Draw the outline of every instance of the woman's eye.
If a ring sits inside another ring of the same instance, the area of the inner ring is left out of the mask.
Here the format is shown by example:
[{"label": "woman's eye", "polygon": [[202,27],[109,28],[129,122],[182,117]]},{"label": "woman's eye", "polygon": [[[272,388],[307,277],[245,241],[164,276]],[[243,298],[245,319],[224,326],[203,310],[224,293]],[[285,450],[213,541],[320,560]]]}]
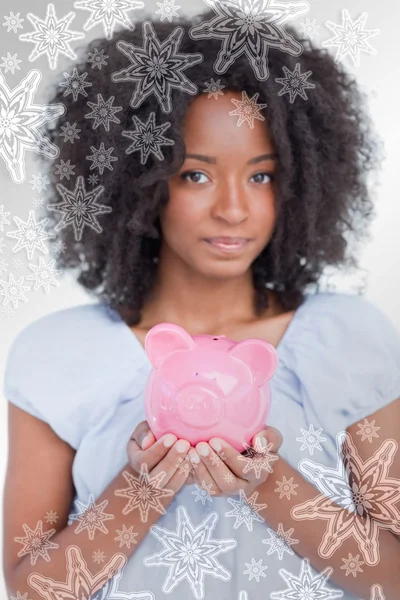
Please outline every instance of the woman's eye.
[{"label": "woman's eye", "polygon": [[273,175],[270,173],[264,172],[260,172],[253,176],[254,178],[259,177],[268,177],[269,179],[269,181],[263,181],[258,180],[257,183],[268,183],[273,180]]},{"label": "woman's eye", "polygon": [[[196,171],[190,171],[183,173],[181,176],[182,179],[186,180],[187,177],[192,177],[197,175],[198,176],[202,176],[206,177],[203,173]],[[204,181],[199,181],[199,179],[194,180],[192,179],[191,178],[191,182],[196,183],[204,183]]]}]

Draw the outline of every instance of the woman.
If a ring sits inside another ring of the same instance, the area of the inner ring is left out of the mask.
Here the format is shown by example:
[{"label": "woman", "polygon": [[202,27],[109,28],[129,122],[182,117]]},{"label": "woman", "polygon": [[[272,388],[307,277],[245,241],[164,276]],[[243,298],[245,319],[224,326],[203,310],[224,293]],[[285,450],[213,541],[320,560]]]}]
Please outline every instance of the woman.
[{"label": "woman", "polygon": [[[137,22],[134,30],[91,42],[69,76],[59,82],[53,101],[67,104],[67,113],[47,135],[60,146],[60,165],[50,173],[52,188],[46,215],[53,223],[58,268],[76,269],[78,282],[99,301],[58,311],[32,323],[17,336],[9,352],[3,393],[9,401],[9,452],[4,501],[4,570],[8,594],[30,598],[162,598],[280,598],[397,598],[400,581],[400,516],[395,504],[400,471],[397,449],[400,427],[400,339],[389,320],[373,304],[358,296],[321,292],[318,283],[324,265],[355,265],[346,235],[365,233],[374,213],[365,176],[379,161],[361,96],[354,81],[328,55],[304,40],[302,56],[270,47],[267,78],[242,53],[224,73],[215,64],[222,40],[210,36],[199,38],[188,19],[178,24]],[[276,347],[280,364],[271,382],[272,404],[266,427],[252,443],[256,453],[239,454],[223,440],[214,439],[193,447],[169,433],[156,442],[144,417],[143,394],[151,365],[143,347],[146,333],[160,321],[178,324],[191,334],[222,334],[238,342],[256,336]],[[232,250],[218,238],[247,238]],[[308,76],[290,85],[288,71]],[[253,459],[264,457],[258,475]]]}]

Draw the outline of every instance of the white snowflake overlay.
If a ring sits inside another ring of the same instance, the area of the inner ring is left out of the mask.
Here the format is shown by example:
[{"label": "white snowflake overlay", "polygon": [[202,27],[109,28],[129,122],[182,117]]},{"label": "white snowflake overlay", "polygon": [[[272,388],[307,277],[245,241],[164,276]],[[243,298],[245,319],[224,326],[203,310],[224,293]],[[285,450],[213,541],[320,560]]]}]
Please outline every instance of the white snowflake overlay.
[{"label": "white snowflake overlay", "polygon": [[95,129],[101,125],[103,125],[107,132],[110,130],[110,122],[120,123],[120,120],[115,115],[116,112],[120,112],[122,109],[122,107],[112,107],[115,98],[116,97],[112,96],[105,102],[101,94],[96,95],[98,100],[96,104],[92,102],[87,102],[88,106],[92,108],[92,112],[85,115],[85,118],[94,119],[93,129]]},{"label": "white snowflake overlay", "polygon": [[322,46],[327,47],[339,46],[334,62],[339,62],[349,54],[353,61],[354,65],[358,67],[360,63],[360,51],[373,55],[377,55],[377,51],[371,47],[367,41],[367,38],[380,34],[380,30],[363,30],[368,14],[364,12],[354,23],[346,9],[342,9],[342,26],[338,25],[329,21],[324,23],[336,36],[322,43]]},{"label": "white snowflake overlay", "polygon": [[125,151],[127,155],[140,149],[141,157],[141,164],[145,164],[150,154],[154,154],[159,160],[163,160],[164,156],[160,147],[162,145],[174,145],[174,141],[164,137],[162,134],[170,127],[170,123],[168,122],[158,126],[155,125],[155,112],[152,111],[146,123],[143,122],[135,115],[131,117],[137,129],[134,131],[123,131],[122,135],[134,141]]},{"label": "white snowflake overlay", "polygon": [[101,233],[103,230],[95,216],[98,215],[112,212],[112,208],[109,206],[97,204],[97,200],[104,190],[104,186],[99,186],[90,191],[86,191],[84,180],[83,176],[79,176],[73,191],[66,188],[61,184],[57,184],[56,188],[62,197],[63,201],[57,204],[51,204],[47,205],[48,209],[62,213],[62,220],[56,225],[55,230],[59,231],[72,223],[76,241],[80,241],[85,225],[89,227],[97,233]]},{"label": "white snowflake overlay", "polygon": [[8,282],[6,281],[0,280],[0,286],[2,286],[2,289],[0,289],[0,295],[4,296],[2,304],[5,305],[11,301],[14,307],[14,308],[18,308],[18,301],[23,300],[21,301],[27,302],[27,299],[23,292],[30,290],[30,288],[23,285],[24,279],[23,275],[16,281],[14,278],[13,274],[10,273]]},{"label": "white snowflake overlay", "polygon": [[278,96],[281,96],[287,93],[290,93],[290,103],[293,104],[298,94],[300,96],[305,100],[309,100],[305,90],[308,89],[314,89],[316,86],[306,80],[312,75],[312,71],[310,70],[303,74],[300,73],[300,63],[296,63],[294,71],[290,71],[286,66],[282,66],[286,77],[282,78],[276,78],[275,81],[284,85],[284,87],[279,91]]},{"label": "white snowflake overlay", "polygon": [[250,99],[245,91],[242,91],[242,101],[232,98],[230,101],[238,107],[234,110],[229,112],[229,116],[239,116],[237,126],[241,126],[243,122],[247,122],[252,130],[254,127],[254,119],[264,121],[265,117],[260,112],[261,108],[266,108],[267,104],[257,104],[257,100],[259,96],[258,92]]},{"label": "white snowflake overlay", "polygon": [[205,589],[204,578],[207,573],[226,582],[231,579],[231,573],[216,559],[219,555],[237,547],[236,539],[220,540],[211,537],[219,517],[217,512],[211,512],[196,528],[192,523],[184,506],[180,506],[176,509],[177,521],[177,528],[176,532],[154,525],[150,528],[150,533],[156,537],[164,546],[163,550],[144,559],[145,566],[166,566],[170,569],[162,588],[162,593],[170,594],[182,580],[187,579],[193,594],[197,600],[205,599]]},{"label": "white snowflake overlay", "polygon": [[193,40],[206,38],[217,39],[223,39],[222,47],[214,64],[214,71],[218,74],[224,74],[238,57],[245,54],[249,60],[255,75],[259,80],[265,80],[269,77],[268,54],[270,46],[294,56],[300,56],[303,51],[302,45],[286,32],[283,26],[289,21],[308,13],[310,9],[308,1],[295,1],[283,2],[276,0],[260,0],[255,3],[251,0],[204,0],[217,15],[211,20],[192,27],[189,31],[190,36]]},{"label": "white snowflake overlay", "polygon": [[125,592],[118,590],[118,584],[123,575],[123,569],[120,569],[115,576],[108,580],[104,586],[89,599],[92,600],[155,600],[155,597],[153,593],[149,591],[136,592]]},{"label": "white snowflake overlay", "polygon": [[71,59],[76,59],[77,56],[70,47],[69,42],[84,38],[84,34],[69,30],[68,27],[75,17],[75,13],[71,12],[58,21],[53,4],[48,4],[45,20],[40,19],[31,13],[27,13],[27,17],[35,28],[33,32],[19,35],[19,40],[27,42],[33,42],[35,46],[27,60],[32,62],[43,54],[47,54],[49,64],[51,69],[55,69],[57,64],[58,54],[62,54]]},{"label": "white snowflake overlay", "polygon": [[41,72],[32,69],[13,90],[9,88],[2,73],[0,71],[0,155],[4,160],[14,182],[19,184],[25,180],[25,171],[24,156],[25,150],[32,150],[51,159],[57,158],[59,154],[59,148],[47,139],[40,130],[42,125],[47,122],[52,121],[66,112],[64,104],[40,105],[33,104],[34,96],[42,77]]},{"label": "white snowflake overlay", "polygon": [[184,92],[193,95],[197,95],[198,89],[184,74],[183,70],[205,60],[201,53],[191,54],[177,54],[183,34],[183,28],[177,27],[161,44],[151,22],[147,21],[143,24],[144,47],[140,48],[124,41],[118,41],[116,45],[119,51],[131,61],[132,65],[113,73],[110,79],[114,82],[139,82],[130,102],[131,108],[138,108],[151,93],[155,94],[163,112],[168,113],[172,112],[171,95],[172,88],[177,88]]},{"label": "white snowflake overlay", "polygon": [[267,507],[267,504],[256,504],[259,492],[255,490],[252,495],[248,498],[241,488],[240,493],[240,499],[238,500],[231,498],[227,498],[227,500],[235,509],[225,513],[225,516],[232,516],[236,517],[234,525],[235,530],[245,522],[248,531],[253,531],[253,521],[265,522],[264,518],[259,515],[259,511]]},{"label": "white snowflake overlay", "polygon": [[267,532],[270,536],[270,539],[262,540],[262,543],[269,544],[268,555],[277,552],[280,561],[283,559],[283,555],[285,551],[292,555],[294,554],[290,547],[291,545],[299,543],[299,540],[290,538],[291,534],[294,532],[294,528],[289,529],[286,533],[283,529],[283,524],[279,523],[277,532],[269,528]]},{"label": "white snowflake overlay", "polygon": [[172,22],[172,17],[175,16],[179,17],[179,15],[176,11],[182,7],[178,6],[175,6],[175,0],[165,0],[161,3],[157,1],[157,5],[161,8],[154,13],[162,15],[160,16],[162,22],[167,17],[169,22]]},{"label": "white snowflake overlay", "polygon": [[81,75],[78,74],[77,68],[73,68],[73,74],[71,75],[65,72],[63,74],[67,81],[59,83],[59,86],[65,88],[63,95],[65,97],[72,93],[74,102],[78,100],[78,95],[81,94],[85,97],[89,96],[88,95],[85,89],[87,87],[91,87],[92,83],[84,81],[89,73],[86,72]]},{"label": "white snowflake overlay", "polygon": [[35,281],[33,291],[37,291],[42,285],[48,295],[50,288],[50,284],[57,286],[61,285],[55,278],[55,276],[62,273],[62,271],[54,269],[55,260],[53,260],[47,264],[44,261],[43,257],[39,257],[39,265],[28,264],[33,272],[34,273],[26,277],[27,280],[31,280]]},{"label": "white snowflake overlay", "polygon": [[14,231],[5,233],[8,237],[18,239],[18,242],[12,251],[15,252],[25,248],[29,260],[31,260],[36,249],[48,255],[48,248],[44,245],[43,241],[54,236],[44,230],[45,225],[49,222],[49,218],[46,218],[37,223],[34,215],[34,211],[30,209],[28,221],[26,222],[16,216],[13,218],[18,227],[18,229]]},{"label": "white snowflake overlay", "polygon": [[328,567],[313,577],[310,566],[310,562],[307,558],[302,560],[300,577],[297,577],[284,569],[280,569],[279,573],[286,582],[288,586],[285,590],[276,592],[271,592],[269,597],[273,600],[286,600],[291,597],[296,598],[318,598],[318,600],[332,600],[343,597],[343,591],[325,587],[327,581],[333,572],[332,568]]},{"label": "white snowflake overlay", "polygon": [[121,24],[126,28],[132,31],[134,30],[134,26],[127,14],[130,11],[144,7],[144,3],[137,0],[79,0],[74,3],[74,8],[80,8],[91,12],[90,16],[84,25],[84,30],[88,31],[101,22],[103,25],[105,34],[107,39],[111,39],[117,22]]},{"label": "white snowflake overlay", "polygon": [[118,160],[118,158],[111,155],[115,147],[112,147],[106,149],[103,142],[101,142],[100,146],[97,150],[94,146],[90,146],[93,153],[91,156],[86,156],[86,159],[92,161],[91,170],[98,168],[101,175],[104,173],[104,169],[106,168],[112,171],[113,167],[111,163]]},{"label": "white snowflake overlay", "polygon": [[17,29],[23,29],[22,22],[25,20],[20,18],[20,13],[15,14],[11,11],[9,17],[5,16],[5,21],[2,25],[7,27],[7,32],[10,32],[12,29],[14,33],[17,33]]},{"label": "white snowflake overlay", "polygon": [[313,455],[315,447],[322,451],[322,448],[320,444],[321,441],[326,441],[326,438],[321,436],[322,428],[321,428],[314,432],[314,428],[313,424],[310,424],[308,432],[302,428],[300,428],[301,432],[303,433],[303,437],[296,438],[296,441],[301,441],[302,445],[300,449],[302,451],[307,447],[311,455]]}]

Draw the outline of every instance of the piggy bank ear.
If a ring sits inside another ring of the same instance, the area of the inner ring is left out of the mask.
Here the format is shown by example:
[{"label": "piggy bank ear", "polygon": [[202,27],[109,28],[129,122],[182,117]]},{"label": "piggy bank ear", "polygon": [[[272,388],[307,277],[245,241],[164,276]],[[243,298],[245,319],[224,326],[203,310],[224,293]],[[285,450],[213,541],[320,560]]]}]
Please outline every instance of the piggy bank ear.
[{"label": "piggy bank ear", "polygon": [[168,355],[177,350],[190,350],[196,346],[194,341],[184,328],[174,324],[165,322],[156,325],[149,330],[145,338],[145,350],[152,364],[155,368],[159,367]]},{"label": "piggy bank ear", "polygon": [[254,378],[257,387],[261,386],[271,378],[275,372],[278,364],[278,359],[276,351],[273,345],[263,340],[253,338],[237,343],[229,352],[230,355],[243,361],[250,369]]}]

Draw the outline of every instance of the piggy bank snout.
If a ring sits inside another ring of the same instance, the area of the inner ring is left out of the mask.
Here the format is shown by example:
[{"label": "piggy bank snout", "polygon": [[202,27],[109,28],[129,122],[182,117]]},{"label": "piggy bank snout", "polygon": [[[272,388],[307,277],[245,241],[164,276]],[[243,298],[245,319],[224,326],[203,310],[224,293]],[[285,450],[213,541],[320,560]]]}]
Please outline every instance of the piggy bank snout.
[{"label": "piggy bank snout", "polygon": [[187,425],[200,428],[213,426],[222,419],[224,402],[223,401],[222,392],[218,392],[202,384],[190,384],[190,383],[181,387],[172,399],[172,408],[176,416],[179,420]]}]

